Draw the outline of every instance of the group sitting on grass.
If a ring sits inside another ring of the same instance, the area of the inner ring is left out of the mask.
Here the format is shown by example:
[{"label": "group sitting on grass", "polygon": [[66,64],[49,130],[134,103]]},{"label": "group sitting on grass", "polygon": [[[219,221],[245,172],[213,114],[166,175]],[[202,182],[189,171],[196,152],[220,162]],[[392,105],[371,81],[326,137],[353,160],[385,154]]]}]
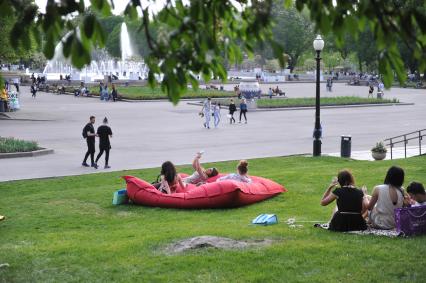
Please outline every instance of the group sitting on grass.
[{"label": "group sitting on grass", "polygon": [[337,206],[334,211],[329,225],[329,229],[335,231],[349,231],[366,230],[369,224],[372,228],[389,230],[395,228],[394,208],[413,206],[426,205],[426,194],[423,185],[417,182],[410,183],[405,194],[402,185],[404,181],[404,171],[401,167],[392,166],[387,173],[383,184],[379,185],[374,188],[371,196],[367,194],[367,190],[365,186],[359,190],[355,185],[355,179],[349,170],[343,170],[339,172],[337,177],[331,183],[325,192],[321,201],[321,205],[325,206],[336,200]]},{"label": "group sitting on grass", "polygon": [[[164,162],[161,167],[161,172],[157,181],[153,184],[155,188],[164,193],[168,194],[184,192],[188,185],[191,184],[197,186],[205,184],[209,178],[213,178],[219,174],[218,170],[214,167],[206,169],[201,166],[200,161],[202,155],[202,151],[196,154],[192,164],[194,171],[189,177],[181,177],[177,172],[176,168],[172,162],[168,161]],[[241,160],[237,167],[237,172],[219,177],[216,181],[231,180],[240,182],[251,183],[252,181],[248,175],[248,162],[245,160]]]}]

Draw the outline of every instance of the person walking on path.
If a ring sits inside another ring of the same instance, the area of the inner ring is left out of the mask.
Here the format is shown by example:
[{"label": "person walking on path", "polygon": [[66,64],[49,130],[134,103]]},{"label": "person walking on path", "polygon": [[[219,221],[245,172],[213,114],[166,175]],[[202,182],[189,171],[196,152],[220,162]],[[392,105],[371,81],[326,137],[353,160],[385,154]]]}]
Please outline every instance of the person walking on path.
[{"label": "person walking on path", "polygon": [[247,123],[247,119],[246,115],[247,111],[247,107],[246,100],[244,99],[242,99],[240,105],[240,110],[239,123],[241,123],[242,114],[244,117],[246,125]]},{"label": "person walking on path", "polygon": [[118,94],[117,90],[114,83],[113,85],[112,83],[112,89],[111,93],[113,101],[114,102],[116,102],[118,98]]},{"label": "person walking on path", "polygon": [[97,130],[97,135],[99,138],[99,153],[96,158],[95,164],[97,165],[98,161],[104,152],[105,150],[105,164],[104,168],[107,169],[112,168],[108,165],[109,159],[109,154],[111,147],[110,142],[110,138],[112,138],[112,131],[110,127],[108,125],[108,120],[106,116],[103,121],[103,125],[99,126]]},{"label": "person walking on path", "polygon": [[8,110],[8,91],[6,87],[4,87],[0,93],[0,103],[4,104],[3,105],[4,111],[7,112]]},{"label": "person walking on path", "polygon": [[209,97],[204,101],[203,105],[202,112],[203,113],[205,118],[204,127],[208,129],[210,129],[210,125],[211,111],[211,98]]},{"label": "person walking on path", "polygon": [[[94,163],[95,145],[95,140],[96,134],[94,128],[95,118],[94,116],[90,116],[90,121],[83,129],[83,136],[86,140],[87,144],[87,148],[88,148],[83,161],[82,166],[87,167],[93,167],[96,169],[98,168],[95,162]],[[91,162],[91,166],[88,165],[86,161],[89,156],[90,154]]]},{"label": "person walking on path", "polygon": [[233,116],[236,110],[236,106],[233,99],[231,99],[229,107],[230,123],[231,124],[236,122],[235,118]]},{"label": "person walking on path", "polygon": [[374,97],[373,96],[374,90],[374,86],[375,85],[371,84],[370,83],[369,90],[368,98],[370,98],[370,95],[373,99]]},{"label": "person walking on path", "polygon": [[220,103],[216,103],[213,109],[214,122],[215,128],[217,128],[220,122],[221,118],[220,107],[221,107]]},{"label": "person walking on path", "polygon": [[32,97],[35,98],[36,98],[37,88],[36,84],[34,83],[32,83],[31,88]]},{"label": "person walking on path", "polygon": [[20,79],[18,78],[14,78],[13,81],[13,83],[16,89],[16,93],[17,91],[19,94],[19,89]]},{"label": "person walking on path", "polygon": [[268,93],[269,98],[272,99],[273,93],[272,88],[269,88]]}]

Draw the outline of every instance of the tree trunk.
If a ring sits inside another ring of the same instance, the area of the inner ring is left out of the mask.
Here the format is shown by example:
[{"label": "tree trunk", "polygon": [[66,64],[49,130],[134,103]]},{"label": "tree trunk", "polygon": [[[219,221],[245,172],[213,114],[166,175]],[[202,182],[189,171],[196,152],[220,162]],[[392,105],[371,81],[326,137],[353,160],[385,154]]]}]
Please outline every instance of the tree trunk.
[{"label": "tree trunk", "polygon": [[362,74],[363,71],[362,66],[362,62],[358,57],[359,66],[359,70]]}]

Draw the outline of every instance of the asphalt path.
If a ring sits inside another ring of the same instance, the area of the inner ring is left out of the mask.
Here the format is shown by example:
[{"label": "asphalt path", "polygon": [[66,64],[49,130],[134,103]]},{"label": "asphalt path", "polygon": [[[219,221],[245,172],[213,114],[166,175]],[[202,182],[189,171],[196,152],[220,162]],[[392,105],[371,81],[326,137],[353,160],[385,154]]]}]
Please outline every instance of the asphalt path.
[{"label": "asphalt path", "polygon": [[[204,150],[203,162],[245,159],[308,153],[312,152],[312,135],[314,124],[314,109],[248,112],[248,124],[240,124],[230,125],[226,117],[227,111],[222,110],[222,122],[218,128],[207,130],[202,125],[202,120],[198,115],[199,107],[190,105],[184,100],[175,107],[168,101],[150,102],[105,102],[92,98],[83,98],[39,92],[36,98],[31,98],[28,87],[22,87],[20,96],[22,109],[14,113],[8,113],[14,120],[0,120],[0,136],[12,137],[29,140],[36,140],[43,147],[56,150],[54,154],[36,157],[8,159],[1,159],[0,181],[73,175],[129,169],[159,167],[163,161],[170,160],[177,164],[189,164],[195,152]],[[385,92],[385,98],[396,98],[403,102],[413,103],[415,105],[324,109],[320,112],[323,129],[323,153],[339,152],[341,135],[352,135],[352,150],[369,150],[378,140],[420,129],[426,128],[426,90],[394,88]],[[113,133],[110,161],[111,169],[104,170],[102,157],[99,169],[81,167],[86,148],[85,141],[81,136],[82,128],[88,121],[90,114],[97,117],[95,127],[99,126],[104,116],[108,117]],[[321,86],[322,96],[367,96],[368,88],[335,83],[332,92],[325,92],[325,85]],[[315,95],[315,85],[311,83],[279,84],[289,97],[311,97]]]}]

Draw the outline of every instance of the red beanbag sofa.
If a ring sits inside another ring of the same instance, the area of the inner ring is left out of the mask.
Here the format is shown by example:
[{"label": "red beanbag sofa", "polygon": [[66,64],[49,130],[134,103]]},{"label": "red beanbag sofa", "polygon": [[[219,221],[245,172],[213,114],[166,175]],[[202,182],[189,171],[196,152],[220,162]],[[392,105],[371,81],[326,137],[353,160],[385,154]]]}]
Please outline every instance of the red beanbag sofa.
[{"label": "red beanbag sofa", "polygon": [[165,194],[160,192],[149,183],[134,176],[123,176],[127,184],[127,193],[129,198],[135,203],[147,206],[169,208],[184,208],[188,209],[203,208],[227,208],[244,206],[270,198],[286,191],[284,187],[274,181],[260,177],[250,176],[253,182],[251,183],[245,183],[228,180],[218,182],[214,182],[218,177],[213,180],[209,180],[206,184],[197,187],[194,185],[189,185],[183,190],[178,188],[177,193],[171,194]]}]

